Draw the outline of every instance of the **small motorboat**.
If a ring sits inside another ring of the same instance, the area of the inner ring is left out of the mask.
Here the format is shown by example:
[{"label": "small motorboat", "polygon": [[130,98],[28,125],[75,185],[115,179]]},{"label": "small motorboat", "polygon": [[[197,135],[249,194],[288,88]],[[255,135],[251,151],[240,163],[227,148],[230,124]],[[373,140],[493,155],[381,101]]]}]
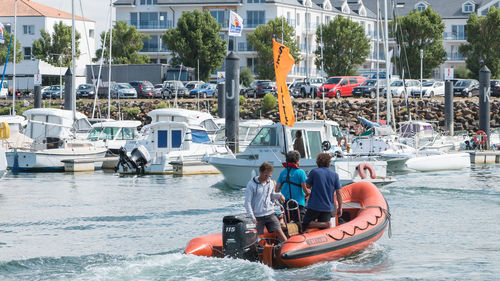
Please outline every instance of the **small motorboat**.
[{"label": "small motorboat", "polygon": [[222,232],[194,238],[188,243],[184,252],[188,254],[210,257],[229,257],[245,259],[253,261],[259,261],[269,266],[278,268],[287,267],[305,267],[319,262],[330,261],[354,254],[366,248],[381,237],[388,225],[390,234],[390,216],[388,204],[378,188],[372,182],[356,182],[342,188],[341,193],[343,200],[343,208],[342,223],[328,229],[309,229],[301,234],[296,223],[288,223],[283,226],[284,232],[289,234],[289,239],[282,243],[278,243],[275,234],[266,232],[262,235],[258,235],[252,218],[246,214],[228,216],[224,217]]}]

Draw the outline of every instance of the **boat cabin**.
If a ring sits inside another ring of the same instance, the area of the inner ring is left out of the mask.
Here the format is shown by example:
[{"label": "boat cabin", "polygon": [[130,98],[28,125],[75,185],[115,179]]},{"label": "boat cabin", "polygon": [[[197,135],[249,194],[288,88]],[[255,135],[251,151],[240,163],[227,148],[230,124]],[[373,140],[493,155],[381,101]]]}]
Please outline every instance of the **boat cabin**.
[{"label": "boat cabin", "polygon": [[[245,152],[241,155],[237,155],[237,157],[245,158],[251,155],[258,158],[259,153],[262,157],[264,152],[280,153],[285,153],[284,147],[288,151],[293,150],[293,145],[296,139],[296,132],[300,130],[302,134],[305,156],[301,158],[311,159],[315,159],[318,154],[324,151],[328,151],[332,152],[337,149],[338,138],[341,138],[342,136],[338,123],[333,121],[315,120],[304,121],[296,122],[292,128],[282,125],[278,123],[262,127],[259,132],[250,143]],[[285,140],[283,137],[283,132],[285,132]]]},{"label": "boat cabin", "polygon": [[34,140],[35,149],[47,149],[58,148],[62,146],[64,140],[70,138],[75,138],[79,134],[87,134],[91,130],[91,126],[86,116],[76,111],[75,120],[73,122],[73,112],[70,110],[66,110],[50,108],[37,108],[25,111],[23,115],[27,118],[28,122],[25,131],[25,135]]},{"label": "boat cabin", "polygon": [[[273,124],[272,120],[256,119],[248,119],[246,120],[239,120],[238,129],[238,141],[240,151],[244,151],[246,148],[263,126]],[[225,145],[226,143],[225,122],[225,118],[219,118],[215,120],[221,129],[217,133],[215,139],[215,144]]]},{"label": "boat cabin", "polygon": [[151,123],[166,121],[184,122],[191,125],[199,126],[206,129],[207,133],[210,135],[214,135],[220,128],[215,122],[213,116],[208,113],[199,111],[183,109],[175,108],[164,108],[162,109],[157,109],[150,112],[147,114],[152,118]]},{"label": "boat cabin", "polygon": [[141,121],[121,121],[109,120],[107,121],[93,124],[92,129],[89,134],[88,139],[92,141],[103,140],[132,140],[136,138],[139,134],[137,128],[141,125]]}]

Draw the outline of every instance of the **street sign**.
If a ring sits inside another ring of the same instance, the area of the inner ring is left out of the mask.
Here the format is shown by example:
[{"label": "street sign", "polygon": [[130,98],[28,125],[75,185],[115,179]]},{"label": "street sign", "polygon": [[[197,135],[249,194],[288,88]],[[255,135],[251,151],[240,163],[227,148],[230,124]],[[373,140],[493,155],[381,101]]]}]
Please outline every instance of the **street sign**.
[{"label": "street sign", "polygon": [[41,85],[42,83],[42,74],[34,74],[34,85]]},{"label": "street sign", "polygon": [[454,68],[445,68],[444,71],[444,80],[450,80],[454,78]]}]

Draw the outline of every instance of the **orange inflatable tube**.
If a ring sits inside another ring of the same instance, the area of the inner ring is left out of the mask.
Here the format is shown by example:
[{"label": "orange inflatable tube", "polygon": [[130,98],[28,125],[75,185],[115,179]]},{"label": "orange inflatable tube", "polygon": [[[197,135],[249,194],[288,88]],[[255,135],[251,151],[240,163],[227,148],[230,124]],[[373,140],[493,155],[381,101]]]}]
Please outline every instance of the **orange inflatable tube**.
[{"label": "orange inflatable tube", "polygon": [[[390,223],[390,217],[387,202],[376,186],[369,182],[357,182],[340,189],[343,200],[343,212],[349,214],[350,219],[346,223],[330,228],[321,230],[309,229],[303,234],[293,235],[285,242],[278,245],[266,244],[263,251],[259,256],[260,261],[270,266],[277,267],[305,267],[315,263],[333,260],[348,256],[363,250],[382,236],[386,228]],[[184,253],[210,257],[224,257],[222,234],[217,233],[195,238],[189,242]],[[275,237],[272,233],[266,233],[259,238]],[[273,251],[269,251],[270,246]]]},{"label": "orange inflatable tube", "polygon": [[361,162],[357,167],[358,174],[360,175],[361,179],[365,179],[366,178],[366,174],[365,170],[367,170],[370,172],[370,176],[373,180],[374,179],[376,178],[376,174],[372,165],[368,163],[364,162]]}]

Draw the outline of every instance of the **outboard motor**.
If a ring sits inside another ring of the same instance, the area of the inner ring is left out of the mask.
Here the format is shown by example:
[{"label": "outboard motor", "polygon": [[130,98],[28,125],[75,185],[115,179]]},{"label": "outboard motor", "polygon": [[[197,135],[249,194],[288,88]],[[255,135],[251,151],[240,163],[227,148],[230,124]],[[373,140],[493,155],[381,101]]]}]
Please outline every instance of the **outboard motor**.
[{"label": "outboard motor", "polygon": [[137,173],[144,173],[144,169],[151,161],[151,157],[147,149],[142,145],[140,145],[132,150],[130,160],[133,163],[137,170]]},{"label": "outboard motor", "polygon": [[257,247],[258,237],[255,223],[250,215],[245,213],[243,214],[225,216],[223,219],[223,229],[222,233],[223,241],[223,250],[225,255],[234,258],[244,259],[252,261],[256,261],[258,258]]}]

